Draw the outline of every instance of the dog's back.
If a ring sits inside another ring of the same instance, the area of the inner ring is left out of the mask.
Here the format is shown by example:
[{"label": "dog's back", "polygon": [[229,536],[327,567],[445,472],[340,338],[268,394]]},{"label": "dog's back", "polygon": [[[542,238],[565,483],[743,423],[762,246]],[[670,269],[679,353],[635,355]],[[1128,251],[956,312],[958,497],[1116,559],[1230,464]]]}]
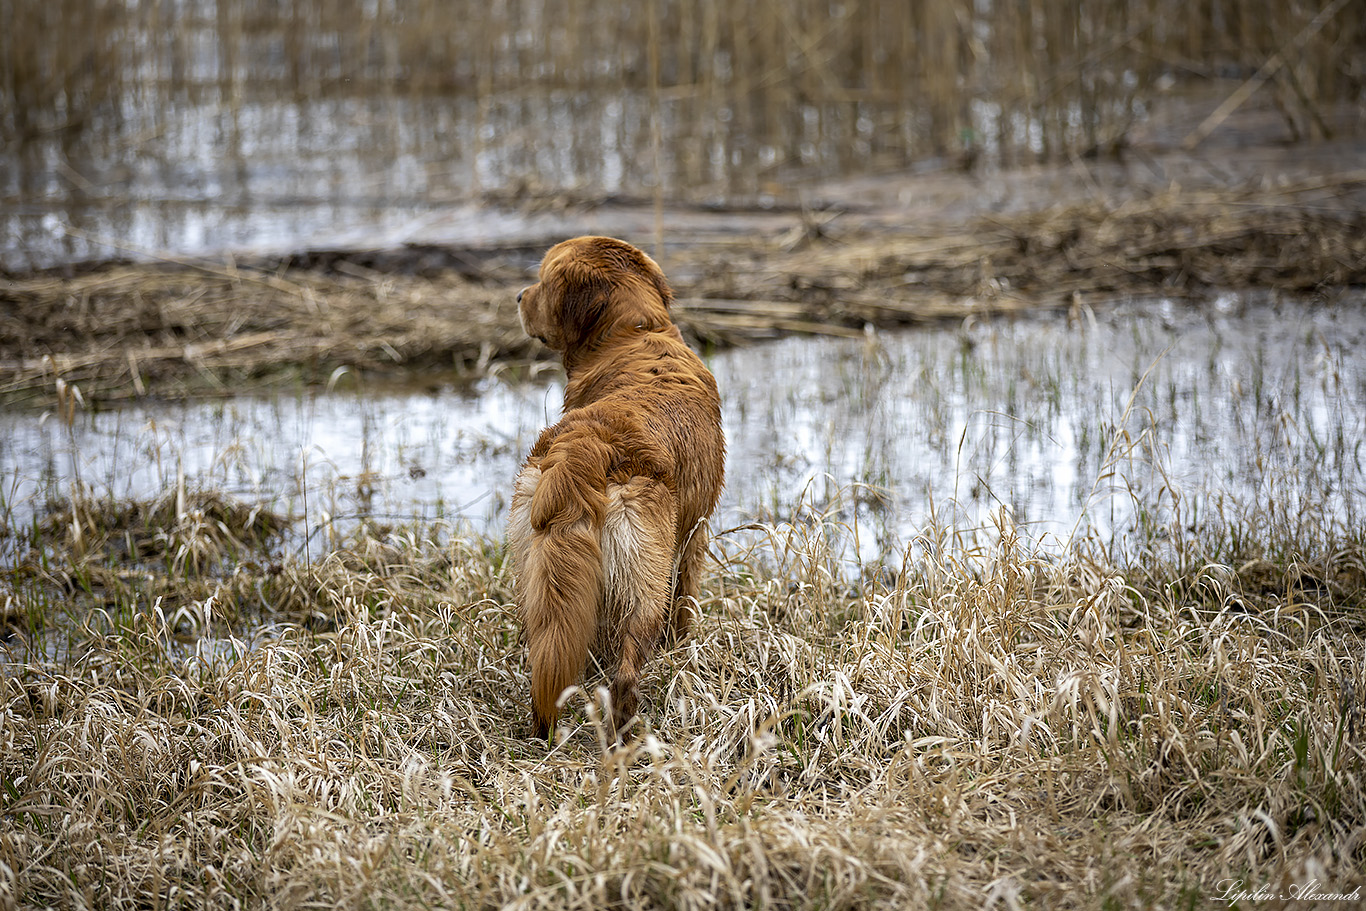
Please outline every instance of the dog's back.
[{"label": "dog's back", "polygon": [[547,735],[558,715],[558,696],[581,677],[591,650],[607,661],[618,660],[611,686],[614,722],[619,729],[635,714],[640,667],[666,628],[680,636],[688,626],[699,566],[706,548],[706,523],[721,489],[724,457],[719,401],[714,379],[667,318],[667,284],[654,303],[637,301],[639,286],[614,296],[612,287],[593,325],[604,324],[607,331],[584,334],[552,322],[566,310],[541,298],[558,292],[543,265],[542,282],[523,293],[538,296],[522,304],[523,321],[530,333],[565,341],[563,349],[568,373],[563,420],[542,434],[517,479],[512,502],[509,533],[531,665],[533,718],[538,736]]}]

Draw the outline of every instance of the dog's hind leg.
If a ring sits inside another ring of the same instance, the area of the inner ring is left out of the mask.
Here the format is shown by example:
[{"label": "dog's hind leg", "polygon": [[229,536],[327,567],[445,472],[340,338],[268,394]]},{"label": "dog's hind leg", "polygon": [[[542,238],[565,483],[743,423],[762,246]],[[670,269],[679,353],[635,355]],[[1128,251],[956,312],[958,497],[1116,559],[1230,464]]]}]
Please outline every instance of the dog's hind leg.
[{"label": "dog's hind leg", "polygon": [[671,642],[681,641],[689,632],[694,619],[695,601],[701,566],[706,554],[710,533],[704,518],[689,530],[681,548],[677,567],[670,596],[670,614],[667,636]]},{"label": "dog's hind leg", "polygon": [[670,614],[668,601],[675,544],[676,505],[671,492],[660,482],[638,477],[623,485],[609,485],[602,541],[605,613],[615,621],[620,659],[610,689],[615,729],[619,738],[638,709],[640,670],[658,641]]}]

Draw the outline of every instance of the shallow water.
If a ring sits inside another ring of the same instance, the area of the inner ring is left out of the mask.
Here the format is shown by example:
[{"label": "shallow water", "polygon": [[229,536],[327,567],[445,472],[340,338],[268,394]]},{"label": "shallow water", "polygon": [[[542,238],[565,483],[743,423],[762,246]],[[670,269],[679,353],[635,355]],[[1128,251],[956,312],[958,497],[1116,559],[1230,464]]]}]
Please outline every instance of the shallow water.
[{"label": "shallow water", "polygon": [[[1275,507],[1287,515],[1302,511],[1347,528],[1358,527],[1366,505],[1361,443],[1366,434],[1366,319],[1359,298],[1330,306],[1258,302],[1228,294],[1204,310],[1162,301],[1120,306],[1098,313],[986,322],[869,335],[865,340],[795,338],[708,356],[723,395],[728,442],[727,486],[713,527],[824,517],[858,532],[856,548],[864,561],[895,554],[933,521],[957,529],[989,528],[1005,514],[1036,542],[1065,542],[1078,529],[1121,543],[1155,523]],[[558,381],[511,383],[494,378],[473,396],[452,391],[323,393],[174,404],[150,403],[78,417],[69,429],[53,415],[0,414],[0,476],[11,526],[23,526],[37,504],[82,485],[98,496],[151,497],[177,485],[215,489],[293,513],[311,531],[366,515],[393,522],[442,519],[466,530],[501,535],[512,477],[539,430],[558,416],[562,387]]]}]

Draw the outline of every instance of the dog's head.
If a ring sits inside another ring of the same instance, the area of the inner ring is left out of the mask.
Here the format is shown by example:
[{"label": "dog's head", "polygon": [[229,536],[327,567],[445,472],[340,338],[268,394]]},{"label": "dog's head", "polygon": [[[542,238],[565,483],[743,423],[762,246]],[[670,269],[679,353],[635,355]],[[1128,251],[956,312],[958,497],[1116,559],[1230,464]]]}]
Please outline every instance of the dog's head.
[{"label": "dog's head", "polygon": [[617,329],[633,326],[649,329],[662,329],[671,325],[668,309],[674,296],[660,268],[647,254],[632,245],[610,237],[584,236],[562,242],[549,249],[541,264],[538,281],[518,294],[519,316],[524,331],[556,351],[570,352]]}]

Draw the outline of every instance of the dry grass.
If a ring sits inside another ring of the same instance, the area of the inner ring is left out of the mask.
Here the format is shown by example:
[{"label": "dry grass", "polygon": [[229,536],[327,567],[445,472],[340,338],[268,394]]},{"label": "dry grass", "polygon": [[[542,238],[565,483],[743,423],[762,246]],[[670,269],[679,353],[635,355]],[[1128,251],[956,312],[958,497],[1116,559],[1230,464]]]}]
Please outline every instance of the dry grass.
[{"label": "dry grass", "polygon": [[[1117,568],[1078,548],[1061,557],[1024,549],[1006,522],[985,538],[932,527],[909,545],[897,572],[863,570],[840,557],[840,527],[804,509],[799,524],[749,527],[721,534],[696,636],[651,665],[645,722],[627,748],[607,750],[594,684],[569,697],[570,718],[554,748],[527,739],[526,678],[501,547],[430,528],[361,528],[337,551],[312,559],[241,533],[246,552],[204,571],[162,560],[153,569],[106,547],[80,555],[44,526],[27,537],[27,555],[0,580],[10,654],[0,695],[0,882],[18,906],[698,907],[1198,907],[1229,878],[1280,890],[1315,879],[1328,891],[1361,888],[1366,825],[1361,718],[1365,541],[1350,537],[1295,562]],[[97,567],[122,579],[121,589],[89,584]],[[145,504],[112,513],[111,536]]]}]

